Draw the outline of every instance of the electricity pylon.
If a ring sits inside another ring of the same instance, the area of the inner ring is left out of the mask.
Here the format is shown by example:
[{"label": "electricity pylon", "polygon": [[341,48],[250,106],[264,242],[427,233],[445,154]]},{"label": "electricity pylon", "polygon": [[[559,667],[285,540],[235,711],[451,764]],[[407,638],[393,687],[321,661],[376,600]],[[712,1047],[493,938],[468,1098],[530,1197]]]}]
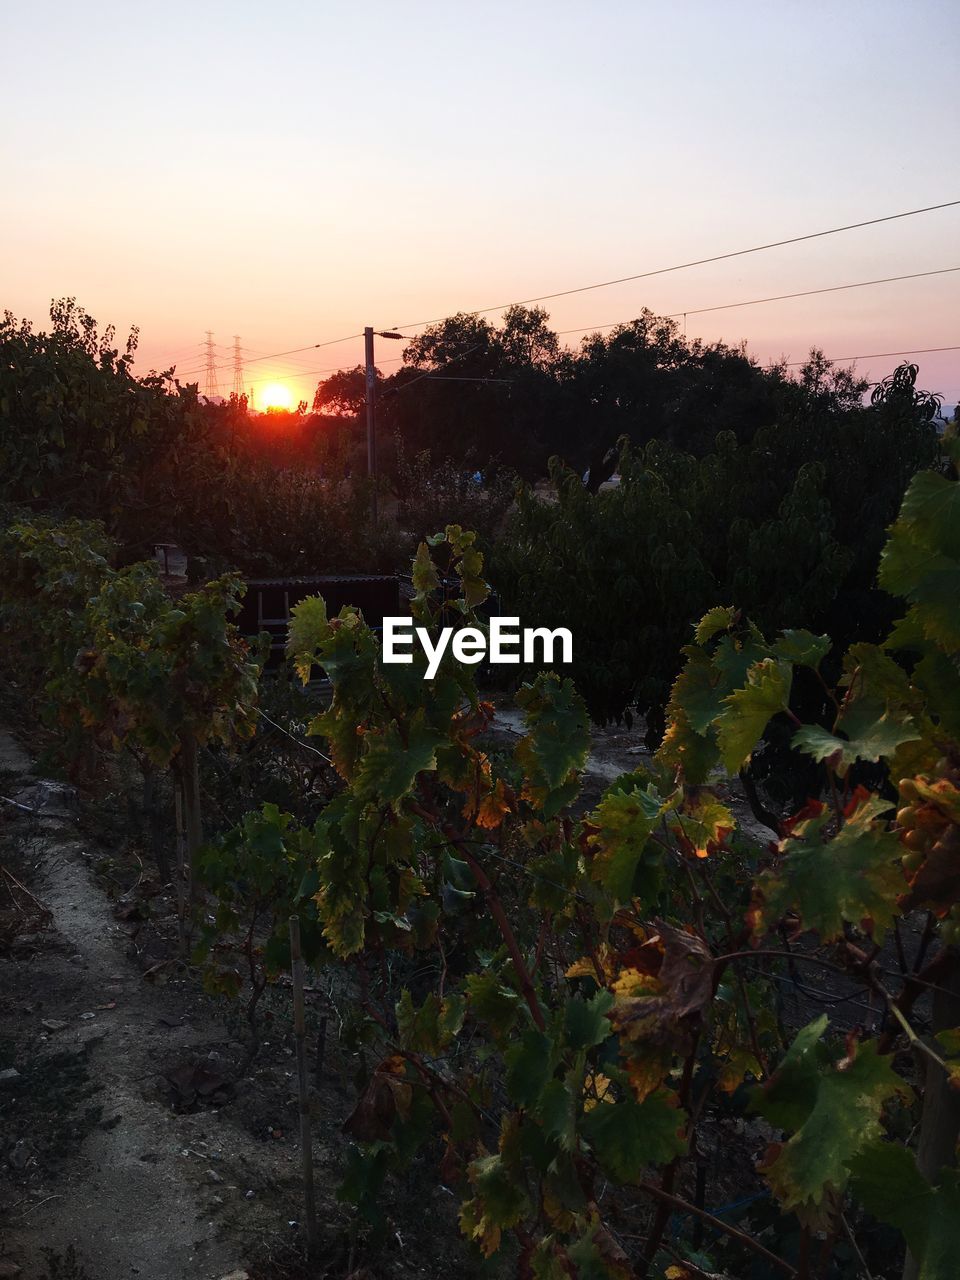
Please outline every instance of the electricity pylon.
[{"label": "electricity pylon", "polygon": [[234,334],[233,365],[233,385],[232,392],[238,400],[244,395],[243,373],[243,363],[240,345],[240,337]]},{"label": "electricity pylon", "polygon": [[206,349],[206,363],[205,396],[211,400],[219,397],[219,391],[216,358],[214,348],[213,331],[206,331],[205,345]]}]

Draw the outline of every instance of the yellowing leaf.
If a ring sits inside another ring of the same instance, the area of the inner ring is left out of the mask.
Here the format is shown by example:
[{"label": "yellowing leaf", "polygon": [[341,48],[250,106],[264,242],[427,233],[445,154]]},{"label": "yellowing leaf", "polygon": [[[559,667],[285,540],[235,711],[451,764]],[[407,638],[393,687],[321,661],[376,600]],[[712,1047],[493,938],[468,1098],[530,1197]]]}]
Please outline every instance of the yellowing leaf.
[{"label": "yellowing leaf", "polygon": [[686,792],[682,804],[667,814],[671,830],[680,838],[681,846],[699,858],[707,858],[736,828],[736,821],[730,809],[719,800],[714,793],[705,788],[692,788]]},{"label": "yellowing leaf", "polygon": [[748,670],[746,685],[724,698],[724,709],[717,719],[717,738],[723,765],[729,773],[736,773],[754,749],[772,717],[788,708],[793,668],[770,657],[756,663]]}]

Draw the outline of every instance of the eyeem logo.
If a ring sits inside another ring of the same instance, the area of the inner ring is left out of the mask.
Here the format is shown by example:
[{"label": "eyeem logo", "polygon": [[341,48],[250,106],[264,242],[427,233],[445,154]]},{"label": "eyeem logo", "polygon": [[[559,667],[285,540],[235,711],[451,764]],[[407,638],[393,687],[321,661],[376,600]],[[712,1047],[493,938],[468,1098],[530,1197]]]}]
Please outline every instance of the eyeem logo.
[{"label": "eyeem logo", "polygon": [[536,663],[541,661],[547,665],[572,663],[573,647],[572,634],[567,628],[548,629],[543,627],[520,629],[518,617],[491,617],[489,625],[489,637],[481,628],[442,628],[435,644],[427,628],[415,627],[412,617],[388,616],[383,619],[382,658],[385,663],[410,664],[414,661],[410,651],[416,639],[428,660],[424,679],[432,679],[436,674],[448,645],[454,658],[459,662],[472,665],[479,663],[488,655],[490,663],[503,664]]}]

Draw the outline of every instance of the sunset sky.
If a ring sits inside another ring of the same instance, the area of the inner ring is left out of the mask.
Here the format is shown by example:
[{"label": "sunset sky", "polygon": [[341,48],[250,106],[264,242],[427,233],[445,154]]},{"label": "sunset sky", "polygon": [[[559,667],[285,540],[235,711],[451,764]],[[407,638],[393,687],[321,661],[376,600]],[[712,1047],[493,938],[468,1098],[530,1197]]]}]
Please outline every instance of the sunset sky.
[{"label": "sunset sky", "polygon": [[[240,334],[248,358],[356,334],[364,325],[401,326],[958,198],[960,7],[953,0],[671,4],[518,0],[482,4],[349,2],[93,5],[32,1],[0,4],[0,47],[7,108],[0,136],[0,306],[43,325],[52,296],[73,295],[102,323],[141,326],[140,371],[173,363],[203,381],[200,342],[213,329],[228,391],[233,334]],[[544,304],[559,330],[587,329],[634,317],[644,305],[663,313],[960,265],[960,207]],[[688,334],[747,342],[758,358],[800,360],[814,343],[832,357],[960,345],[960,273],[687,318]],[[248,364],[245,385],[280,381],[308,400],[323,371],[360,362],[363,342],[355,339],[313,352]],[[918,356],[923,387],[960,400],[960,351]],[[878,378],[898,360],[860,360],[861,372]],[[395,368],[399,344],[381,344],[383,372]]]}]

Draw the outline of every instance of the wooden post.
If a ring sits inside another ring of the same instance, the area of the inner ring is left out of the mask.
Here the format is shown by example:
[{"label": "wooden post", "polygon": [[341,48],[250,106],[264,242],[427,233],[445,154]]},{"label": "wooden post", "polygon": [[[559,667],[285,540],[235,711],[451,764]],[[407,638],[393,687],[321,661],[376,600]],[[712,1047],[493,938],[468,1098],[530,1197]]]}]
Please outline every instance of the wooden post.
[{"label": "wooden post", "polygon": [[[939,1183],[944,1167],[955,1167],[957,1142],[960,1131],[960,1093],[951,1085],[948,1075],[937,1063],[924,1056],[925,1079],[917,1153],[917,1163],[920,1173],[931,1183]],[[947,952],[950,963],[943,976],[939,976],[932,998],[931,1027],[933,1033],[955,1027],[960,1021],[960,952],[954,947],[948,947]],[[916,1280],[919,1275],[919,1262],[908,1249],[902,1280]]]},{"label": "wooden post", "polygon": [[188,882],[192,882],[192,869],[194,858],[203,843],[202,821],[197,740],[188,730],[181,735],[181,754],[182,767],[181,774],[184,791],[184,800],[187,855],[186,862]]},{"label": "wooden post", "polygon": [[177,863],[175,876],[178,911],[178,926],[179,946],[181,958],[185,958],[187,951],[187,940],[186,917],[188,900],[187,889],[187,860],[184,815],[184,794],[181,770],[175,769],[173,773],[174,789],[176,844],[176,859]]},{"label": "wooden post", "polygon": [[378,519],[377,486],[376,392],[376,371],[374,361],[374,329],[368,326],[364,329],[365,371],[365,401],[367,440],[367,472],[371,482],[371,511],[374,524]]},{"label": "wooden post", "polygon": [[298,1074],[298,1088],[302,1166],[305,1202],[305,1217],[308,1257],[315,1257],[318,1247],[318,1240],[313,1171],[311,1131],[308,1094],[303,963],[301,950],[299,918],[295,914],[289,918],[294,1006],[294,1025]]}]

